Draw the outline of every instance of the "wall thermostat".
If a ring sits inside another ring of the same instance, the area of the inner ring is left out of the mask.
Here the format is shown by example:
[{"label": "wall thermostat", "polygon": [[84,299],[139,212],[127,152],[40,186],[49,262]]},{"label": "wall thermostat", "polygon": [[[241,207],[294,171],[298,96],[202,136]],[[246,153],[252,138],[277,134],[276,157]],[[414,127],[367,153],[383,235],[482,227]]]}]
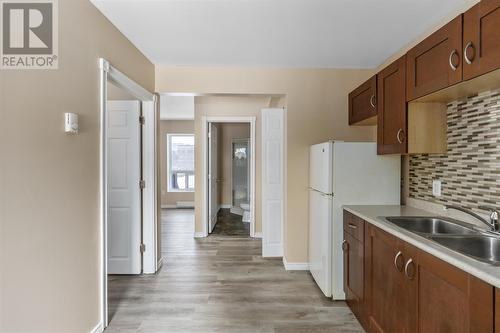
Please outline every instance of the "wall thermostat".
[{"label": "wall thermostat", "polygon": [[65,133],[72,134],[77,134],[79,129],[78,122],[78,114],[74,113],[65,113]]}]

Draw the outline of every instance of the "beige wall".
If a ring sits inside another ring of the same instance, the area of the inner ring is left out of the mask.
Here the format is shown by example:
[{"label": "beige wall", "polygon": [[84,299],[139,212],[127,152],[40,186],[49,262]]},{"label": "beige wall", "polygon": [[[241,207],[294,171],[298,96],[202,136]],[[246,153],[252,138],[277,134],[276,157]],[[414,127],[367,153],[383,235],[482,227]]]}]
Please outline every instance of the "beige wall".
[{"label": "beige wall", "polygon": [[[156,66],[156,91],[163,92],[233,93],[248,94],[286,94],[287,114],[287,200],[285,234],[285,257],[290,262],[306,262],[308,255],[308,198],[307,194],[308,178],[308,151],[309,145],[333,138],[342,140],[375,141],[375,127],[348,127],[347,98],[348,92],[366,79],[370,72],[366,70],[328,69],[319,70],[297,69],[234,68],[226,67],[178,67]],[[201,213],[199,209],[196,215],[197,223],[197,231],[201,231]],[[196,191],[196,208],[201,207],[201,192]],[[196,119],[195,129],[197,133],[201,128],[200,120]],[[228,109],[229,114],[237,114],[235,109]],[[275,102],[270,99],[260,104],[269,104]],[[196,154],[198,162],[201,151]],[[257,197],[257,204],[261,201]],[[261,133],[257,133],[258,139]]]},{"label": "beige wall", "polygon": [[161,206],[175,206],[177,201],[194,201],[194,192],[168,192],[167,161],[167,134],[194,134],[194,120],[160,120],[160,152],[159,156],[160,162],[161,192]]},{"label": "beige wall", "polygon": [[[221,96],[217,97],[213,96],[195,97],[195,142],[201,143],[202,137],[202,116],[227,116],[256,117],[256,154],[255,158],[256,166],[256,182],[255,195],[256,199],[255,206],[255,228],[256,232],[261,232],[261,175],[259,166],[260,162],[260,110],[269,106],[271,98],[264,96],[260,97],[238,96],[239,97]],[[202,188],[197,185],[195,193],[195,207],[196,231],[200,232],[203,230],[202,219]],[[202,157],[201,144],[197,144],[195,148],[195,165],[196,179],[202,180]]]},{"label": "beige wall", "polygon": [[[218,178],[220,179],[219,188],[219,198],[218,200],[220,205],[232,205],[232,168],[233,164],[232,153],[232,144],[234,139],[250,139],[250,124],[246,123],[220,123],[218,130],[218,137],[219,141],[218,152]],[[255,153],[259,155],[261,154],[260,149]],[[260,224],[257,231],[261,231]],[[260,185],[259,187],[259,193],[260,191]]]},{"label": "beige wall", "polygon": [[[99,170],[99,81],[98,58],[105,57],[115,66],[149,90],[154,92],[154,66],[86,0],[59,1],[59,70],[0,70],[0,296],[0,332],[73,333],[88,333],[100,320],[100,277]],[[80,134],[71,136],[63,133],[63,112],[77,112],[80,117]]]}]

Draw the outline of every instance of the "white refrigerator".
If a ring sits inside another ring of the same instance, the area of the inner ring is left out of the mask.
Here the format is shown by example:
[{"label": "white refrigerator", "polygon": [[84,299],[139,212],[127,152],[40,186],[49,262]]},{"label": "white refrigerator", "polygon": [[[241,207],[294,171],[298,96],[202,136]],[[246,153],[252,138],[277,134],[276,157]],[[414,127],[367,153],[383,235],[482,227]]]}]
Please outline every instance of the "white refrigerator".
[{"label": "white refrigerator", "polygon": [[309,184],[309,269],[314,279],[324,294],[336,300],[346,299],[343,289],[343,254],[341,246],[343,239],[343,205],[400,205],[400,193],[401,159],[399,155],[377,155],[376,143],[332,141],[310,146]]}]

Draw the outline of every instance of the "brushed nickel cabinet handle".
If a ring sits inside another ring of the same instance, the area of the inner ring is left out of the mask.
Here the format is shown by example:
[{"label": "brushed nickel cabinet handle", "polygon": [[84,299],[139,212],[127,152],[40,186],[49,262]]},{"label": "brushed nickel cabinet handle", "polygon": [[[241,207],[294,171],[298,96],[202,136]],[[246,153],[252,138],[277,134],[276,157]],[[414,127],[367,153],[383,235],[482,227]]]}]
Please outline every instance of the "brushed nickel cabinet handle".
[{"label": "brushed nickel cabinet handle", "polygon": [[342,249],[343,251],[347,251],[349,246],[348,242],[345,240],[342,242]]},{"label": "brushed nickel cabinet handle", "polygon": [[406,277],[411,280],[414,278],[414,275],[410,275],[409,272],[409,265],[414,263],[412,259],[409,259],[406,264],[404,269]]},{"label": "brushed nickel cabinet handle", "polygon": [[400,251],[399,250],[394,259],[394,265],[397,271],[401,272],[402,270],[402,268],[400,269],[397,263],[400,256],[402,256],[402,252]]},{"label": "brushed nickel cabinet handle", "polygon": [[458,56],[458,53],[456,49],[455,49],[450,53],[449,58],[449,64],[453,71],[456,71],[458,67],[453,64],[453,56],[456,55]]},{"label": "brushed nickel cabinet handle", "polygon": [[370,98],[370,105],[374,108],[376,107],[375,102],[375,95],[373,94]]},{"label": "brushed nickel cabinet handle", "polygon": [[399,129],[397,133],[397,140],[401,145],[404,141],[404,137],[403,135],[403,139],[401,139],[401,134],[404,134],[404,130],[403,129]]},{"label": "brushed nickel cabinet handle", "polygon": [[350,224],[349,222],[348,227],[352,229],[357,229],[357,226],[353,224]]},{"label": "brushed nickel cabinet handle", "polygon": [[470,65],[474,59],[475,58],[469,59],[469,57],[467,56],[467,52],[469,48],[475,49],[472,42],[468,42],[465,47],[464,50],[464,58],[466,62],[466,63]]}]

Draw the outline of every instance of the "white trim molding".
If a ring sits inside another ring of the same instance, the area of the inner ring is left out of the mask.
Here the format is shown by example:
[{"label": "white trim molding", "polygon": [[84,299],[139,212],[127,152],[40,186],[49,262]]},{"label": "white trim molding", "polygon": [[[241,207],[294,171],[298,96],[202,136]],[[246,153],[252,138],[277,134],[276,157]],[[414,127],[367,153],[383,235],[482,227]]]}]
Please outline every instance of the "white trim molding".
[{"label": "white trim molding", "polygon": [[255,238],[262,238],[262,232],[255,232],[254,237]]},{"label": "white trim molding", "polygon": [[307,262],[303,263],[293,263],[287,262],[286,258],[283,255],[283,264],[285,268],[285,270],[290,271],[296,271],[300,270],[301,271],[305,271],[309,270],[309,265]]},{"label": "white trim molding", "polygon": [[194,238],[202,238],[206,237],[205,233],[203,232],[195,232],[194,234]]},{"label": "white trim molding", "polygon": [[102,323],[101,322],[99,323],[92,329],[91,329],[89,333],[102,333],[104,331]]},{"label": "white trim molding", "polygon": [[101,315],[100,322],[101,331],[107,327],[108,321],[107,248],[107,206],[108,202],[107,185],[107,156],[108,152],[107,141],[107,83],[111,82],[126,91],[141,102],[145,117],[146,123],[143,129],[143,152],[148,155],[144,157],[145,167],[143,171],[143,176],[147,181],[142,204],[143,208],[143,242],[150,251],[145,252],[143,258],[143,271],[154,271],[157,267],[156,257],[157,219],[157,194],[156,187],[158,176],[156,149],[157,145],[156,138],[156,122],[158,110],[158,98],[114,67],[104,58],[98,58],[100,92],[99,96],[100,116],[100,133],[99,158],[100,162],[99,175],[99,203],[101,232],[100,237],[100,270],[101,281],[99,293],[100,293],[101,305],[100,311]]}]

